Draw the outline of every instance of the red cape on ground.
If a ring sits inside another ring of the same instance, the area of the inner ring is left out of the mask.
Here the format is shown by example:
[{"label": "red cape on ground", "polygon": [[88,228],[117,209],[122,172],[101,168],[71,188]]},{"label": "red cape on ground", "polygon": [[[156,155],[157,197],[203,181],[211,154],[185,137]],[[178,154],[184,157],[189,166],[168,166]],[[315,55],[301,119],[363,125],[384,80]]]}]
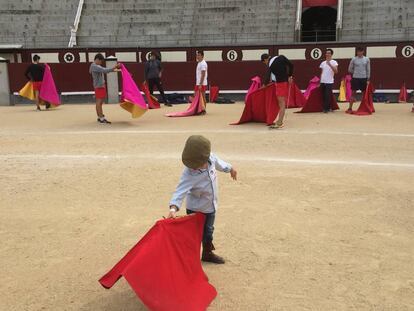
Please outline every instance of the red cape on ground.
[{"label": "red cape on ground", "polygon": [[[298,113],[303,113],[322,112],[323,110],[323,99],[321,89],[318,87],[311,91],[310,95],[305,105],[300,112],[299,110]],[[332,95],[332,99],[331,104],[332,110],[337,110],[340,108],[338,107],[336,99],[334,95]]]},{"label": "red cape on ground", "polygon": [[304,106],[306,102],[306,100],[303,94],[296,84],[293,81],[289,86],[289,92],[287,101],[287,108],[300,108]]},{"label": "red cape on ground", "polygon": [[400,89],[399,99],[399,103],[400,102],[404,103],[407,102],[407,92],[406,85],[404,82]]},{"label": "red cape on ground", "polygon": [[272,83],[263,88],[254,91],[248,96],[245,104],[245,108],[240,119],[238,123],[234,123],[231,125],[236,125],[249,122],[260,122],[265,123],[269,125],[273,123],[277,116],[279,112],[279,107],[276,95],[276,84]]},{"label": "red cape on ground", "polygon": [[160,105],[158,101],[155,97],[151,95],[148,88],[147,83],[143,82],[141,86],[147,99],[148,107],[150,109],[159,109],[160,107]]},{"label": "red cape on ground", "polygon": [[375,109],[373,103],[373,94],[374,90],[372,84],[373,83],[368,83],[367,87],[364,93],[364,96],[358,109],[351,114],[356,115],[370,115],[375,112]]},{"label": "red cape on ground", "polygon": [[173,310],[188,311],[201,311],[206,309],[217,295],[215,288],[210,284],[202,268],[200,258],[200,250],[205,218],[204,214],[198,214],[174,219],[160,220],[155,225],[113,268],[113,269],[99,280],[102,286],[109,289],[123,276],[146,306],[152,311],[169,311]]},{"label": "red cape on ground", "polygon": [[210,103],[214,103],[219,95],[219,87],[217,86],[211,86],[209,92],[210,90],[209,97],[209,101]]}]

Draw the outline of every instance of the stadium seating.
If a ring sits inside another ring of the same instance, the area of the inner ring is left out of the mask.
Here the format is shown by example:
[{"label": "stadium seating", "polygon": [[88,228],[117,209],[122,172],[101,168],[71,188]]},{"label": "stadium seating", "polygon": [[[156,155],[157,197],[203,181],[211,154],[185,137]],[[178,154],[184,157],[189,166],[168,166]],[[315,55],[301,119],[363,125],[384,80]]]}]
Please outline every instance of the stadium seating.
[{"label": "stadium seating", "polygon": [[25,47],[62,47],[67,46],[70,36],[70,27],[73,23],[75,17],[78,1],[76,0],[59,1],[49,0],[24,0],[14,1],[0,0],[0,44],[21,44]]},{"label": "stadium seating", "polygon": [[[201,1],[179,0],[122,0],[87,0],[84,5],[77,37],[78,47],[106,46],[126,47],[195,46],[250,45],[271,44],[287,44],[295,42],[294,28],[296,15],[296,1],[288,0],[231,0],[227,1],[207,0]],[[70,36],[70,28],[73,23],[79,1],[29,0],[12,1],[0,0],[0,44],[22,44],[25,48],[42,47],[60,48],[67,46]],[[363,41],[408,40],[414,39],[414,1],[406,0],[344,0],[343,27],[339,37],[339,41]]]}]

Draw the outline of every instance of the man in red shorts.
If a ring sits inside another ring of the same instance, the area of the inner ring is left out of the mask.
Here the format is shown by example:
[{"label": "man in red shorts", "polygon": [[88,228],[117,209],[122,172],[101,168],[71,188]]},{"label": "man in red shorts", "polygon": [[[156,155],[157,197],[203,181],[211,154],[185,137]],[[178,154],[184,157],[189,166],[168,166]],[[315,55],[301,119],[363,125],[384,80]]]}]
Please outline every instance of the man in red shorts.
[{"label": "man in red shorts", "polygon": [[267,74],[264,79],[264,85],[267,85],[271,80],[272,74],[276,80],[276,94],[280,110],[278,118],[270,127],[272,129],[278,129],[284,126],[283,120],[284,120],[286,105],[289,89],[289,84],[292,80],[293,72],[293,64],[283,55],[276,56],[271,58],[269,54],[261,54],[261,60],[268,68]]},{"label": "man in red shorts", "polygon": [[[39,64],[40,58],[38,55],[34,55],[33,58],[33,64],[30,65],[27,69],[25,73],[25,77],[32,82],[33,88],[35,95],[36,101],[37,111],[41,111],[40,105],[42,101],[39,96],[42,84],[45,68],[44,64]],[[46,102],[46,109],[50,109],[50,104]]]},{"label": "man in red shorts", "polygon": [[98,118],[97,121],[102,124],[111,124],[111,122],[106,119],[103,113],[103,109],[102,107],[105,100],[107,96],[104,74],[108,74],[108,73],[117,71],[119,68],[119,64],[112,68],[108,68],[102,67],[104,61],[104,57],[101,53],[95,55],[94,61],[91,65],[89,70],[91,75],[92,75],[96,101],[96,110]]}]

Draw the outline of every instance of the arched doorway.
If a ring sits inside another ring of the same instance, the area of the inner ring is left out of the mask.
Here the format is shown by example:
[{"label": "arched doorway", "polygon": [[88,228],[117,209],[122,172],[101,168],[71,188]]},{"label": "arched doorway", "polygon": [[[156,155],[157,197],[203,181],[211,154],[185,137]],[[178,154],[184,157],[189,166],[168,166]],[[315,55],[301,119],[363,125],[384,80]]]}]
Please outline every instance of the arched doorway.
[{"label": "arched doorway", "polygon": [[327,6],[318,6],[316,7],[312,7],[306,10],[302,14],[302,22],[301,41],[304,42],[335,41],[336,41],[336,31],[337,9]]}]

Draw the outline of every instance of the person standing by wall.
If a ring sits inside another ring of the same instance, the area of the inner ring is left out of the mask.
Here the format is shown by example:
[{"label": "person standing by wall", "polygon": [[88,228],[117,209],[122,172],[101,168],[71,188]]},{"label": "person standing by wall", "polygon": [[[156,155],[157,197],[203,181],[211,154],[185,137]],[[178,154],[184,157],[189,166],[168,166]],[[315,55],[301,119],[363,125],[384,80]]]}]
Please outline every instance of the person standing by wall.
[{"label": "person standing by wall", "polygon": [[114,68],[106,68],[102,66],[105,59],[102,54],[98,53],[95,57],[93,62],[90,67],[89,71],[92,76],[93,80],[93,84],[95,92],[96,104],[96,112],[98,117],[97,122],[104,124],[111,124],[111,122],[106,119],[103,113],[103,103],[107,96],[107,92],[106,87],[104,74],[106,74],[117,71],[119,67],[118,63]]},{"label": "person standing by wall", "polygon": [[323,112],[326,113],[332,110],[331,104],[332,100],[333,93],[334,75],[338,73],[338,63],[332,59],[334,53],[332,49],[326,49],[326,60],[320,64],[321,72],[320,86],[323,96]]},{"label": "person standing by wall", "polygon": [[[45,66],[44,64],[40,64],[40,58],[38,55],[34,55],[33,58],[33,62],[27,69],[25,73],[26,78],[32,82],[34,92],[35,96],[35,100],[37,108],[37,111],[41,111],[40,105],[42,101],[39,96],[42,85],[45,70]],[[46,109],[50,109],[50,104],[46,102]]]},{"label": "person standing by wall", "polygon": [[150,56],[150,60],[145,63],[144,74],[145,79],[149,89],[151,95],[153,95],[154,86],[156,86],[161,95],[163,101],[166,106],[170,107],[172,106],[168,101],[165,96],[164,90],[162,84],[161,77],[162,79],[162,69],[161,62],[156,52],[152,51]]},{"label": "person standing by wall", "polygon": [[206,98],[205,94],[207,89],[208,81],[208,67],[207,63],[204,59],[204,52],[202,51],[197,51],[196,58],[196,59],[198,63],[196,70],[196,82],[195,93],[198,92],[202,93],[200,94],[203,98],[203,102],[205,103],[205,106],[201,114],[205,114],[206,112]]},{"label": "person standing by wall", "polygon": [[366,90],[367,84],[369,83],[371,71],[370,60],[368,57],[364,56],[364,47],[357,47],[356,50],[357,56],[352,59],[349,65],[348,71],[352,76],[351,84],[352,94],[347,112],[352,112],[353,105],[356,100],[356,94],[359,89],[362,92],[364,97],[364,93]]}]

